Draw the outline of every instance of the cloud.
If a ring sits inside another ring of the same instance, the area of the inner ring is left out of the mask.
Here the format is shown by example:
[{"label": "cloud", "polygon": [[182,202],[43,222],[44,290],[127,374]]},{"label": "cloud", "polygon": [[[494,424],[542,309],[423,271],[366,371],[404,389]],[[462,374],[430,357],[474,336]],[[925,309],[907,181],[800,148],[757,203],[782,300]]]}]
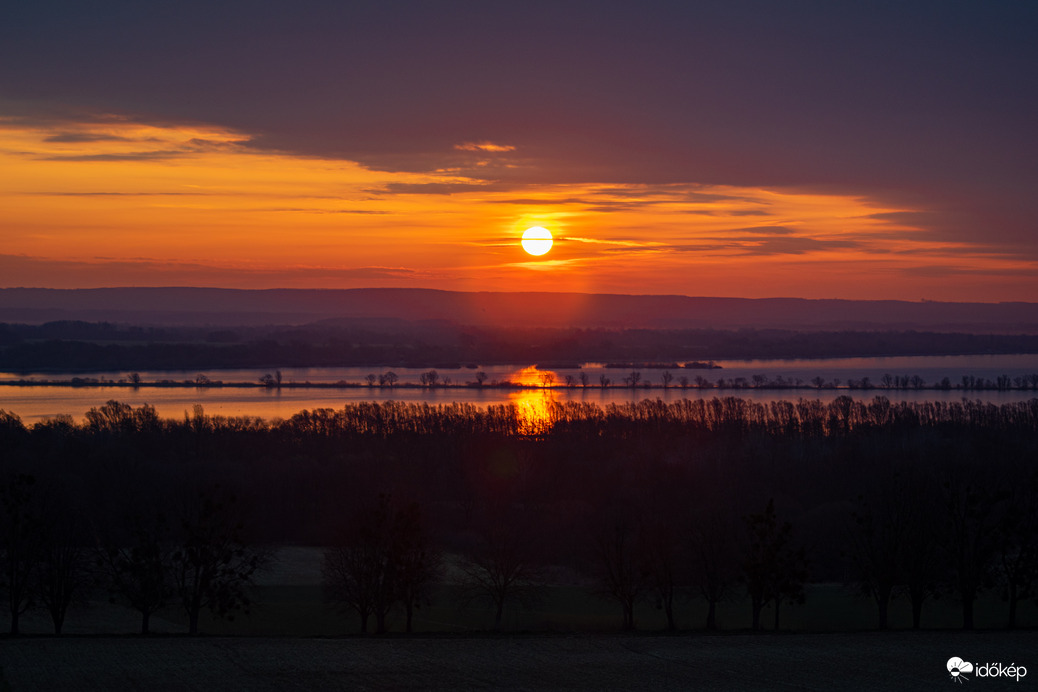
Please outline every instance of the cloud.
[{"label": "cloud", "polygon": [[473,151],[493,153],[501,153],[515,151],[517,147],[510,145],[501,145],[490,142],[480,142],[478,143],[470,142],[459,144],[455,144],[454,149],[462,151]]},{"label": "cloud", "polygon": [[108,134],[81,132],[66,132],[45,137],[42,141],[56,143],[84,143],[114,141],[131,141],[124,137]]},{"label": "cloud", "polygon": [[405,195],[416,194],[441,195],[451,195],[465,192],[494,190],[496,188],[490,184],[461,182],[431,182],[427,183],[389,183],[379,189],[370,189],[365,191],[374,194],[401,194]]},{"label": "cloud", "polygon": [[161,150],[159,151],[150,151],[119,153],[64,155],[52,155],[40,157],[40,160],[53,161],[84,162],[114,162],[137,161],[161,161],[184,157],[190,153],[183,150]]},{"label": "cloud", "polygon": [[792,229],[784,226],[758,226],[756,227],[748,227],[735,229],[734,233],[745,233],[767,235],[773,236],[778,235],[784,236],[792,234],[796,231]]},{"label": "cloud", "polygon": [[863,247],[861,243],[855,240],[829,239],[822,239],[807,237],[790,237],[776,236],[762,238],[748,237],[716,238],[706,239],[702,242],[669,245],[667,249],[677,252],[708,253],[717,253],[758,256],[781,255],[802,255],[816,252]]},{"label": "cloud", "polygon": [[[95,257],[87,259],[61,260],[20,255],[0,254],[0,276],[4,277],[2,287],[32,287],[75,288],[112,286],[112,276],[120,276],[119,285],[154,286],[186,285],[224,287],[267,288],[273,285],[286,286],[341,286],[343,282],[388,282],[416,280],[427,276],[427,272],[409,267],[390,266],[337,267],[316,265],[262,266],[242,266],[172,261],[146,257],[128,258]],[[42,276],[50,277],[45,286],[38,279]]]}]

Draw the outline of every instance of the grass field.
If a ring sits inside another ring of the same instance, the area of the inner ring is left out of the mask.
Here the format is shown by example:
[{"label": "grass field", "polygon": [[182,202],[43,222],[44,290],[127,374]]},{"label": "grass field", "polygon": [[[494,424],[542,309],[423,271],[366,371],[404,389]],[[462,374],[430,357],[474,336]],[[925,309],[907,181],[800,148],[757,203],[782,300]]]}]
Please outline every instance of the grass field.
[{"label": "grass field", "polygon": [[110,637],[26,638],[4,641],[0,650],[5,679],[11,690],[225,690],[448,690],[471,689],[536,690],[858,690],[947,690],[952,683],[945,664],[954,655],[973,662],[1015,663],[1034,671],[1021,680],[970,678],[975,689],[1033,689],[1038,677],[1038,632],[924,632],[689,636],[552,635],[496,637],[338,638]]},{"label": "grass field", "polygon": [[[924,611],[924,631],[912,632],[907,602],[895,602],[891,614],[893,632],[874,633],[875,607],[840,584],[810,584],[806,605],[783,610],[782,633],[749,634],[749,604],[740,602],[722,604],[717,616],[721,634],[701,633],[706,606],[695,599],[681,603],[677,622],[684,632],[664,637],[664,614],[645,602],[637,610],[638,634],[619,635],[620,608],[591,594],[585,585],[559,580],[535,608],[506,608],[505,635],[491,635],[492,614],[480,605],[460,606],[456,587],[444,585],[415,617],[416,636],[357,637],[357,616],[335,612],[324,603],[320,583],[320,549],[282,548],[277,562],[259,578],[252,614],[229,621],[203,620],[201,637],[186,637],[183,613],[171,606],[151,620],[156,636],[138,637],[139,617],[130,609],[101,600],[69,614],[64,638],[51,638],[49,620],[35,612],[22,623],[27,636],[0,642],[4,681],[11,690],[286,690],[507,689],[624,690],[853,689],[886,690],[948,689],[947,660],[955,655],[969,661],[1023,665],[1036,671],[1022,682],[973,678],[984,689],[1026,689],[1038,683],[1038,614],[1032,602],[1021,613],[1023,631],[1001,631],[1006,606],[991,594],[978,605],[977,632],[961,632],[958,608],[950,598],[930,603]],[[401,632],[400,617],[390,622],[392,632]],[[771,627],[770,611],[764,612],[765,627]]]}]

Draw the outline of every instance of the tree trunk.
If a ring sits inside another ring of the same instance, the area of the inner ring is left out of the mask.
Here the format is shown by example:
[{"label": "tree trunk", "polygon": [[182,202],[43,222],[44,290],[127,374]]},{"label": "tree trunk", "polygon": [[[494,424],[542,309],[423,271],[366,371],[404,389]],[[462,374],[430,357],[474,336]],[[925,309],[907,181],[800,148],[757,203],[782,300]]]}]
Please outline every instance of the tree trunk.
[{"label": "tree trunk", "polygon": [[884,592],[879,594],[877,599],[878,613],[878,626],[880,630],[888,630],[888,612],[890,597],[889,592]]},{"label": "tree trunk", "polygon": [[712,631],[717,629],[716,624],[716,602],[711,599],[708,603],[708,611],[706,619],[706,629]]},{"label": "tree trunk", "polygon": [[150,611],[142,611],[141,635],[148,635],[150,631],[149,628],[150,615]]},{"label": "tree trunk", "polygon": [[500,599],[497,603],[495,619],[494,631],[501,631],[501,628],[503,616],[503,607],[504,599]]},{"label": "tree trunk", "polygon": [[622,605],[623,613],[623,631],[629,631],[634,630],[634,611],[633,602],[628,601],[624,601]]},{"label": "tree trunk", "polygon": [[198,633],[199,609],[194,609],[193,608],[189,614],[189,634],[193,635],[197,635]]},{"label": "tree trunk", "polygon": [[406,607],[406,621],[405,630],[407,634],[412,634],[412,628],[413,605],[409,602],[407,602]]},{"label": "tree trunk", "polygon": [[921,619],[921,613],[924,599],[916,595],[912,595],[911,598],[913,625],[913,629],[916,630],[920,629]]},{"label": "tree trunk", "polygon": [[19,620],[20,614],[19,610],[16,608],[11,608],[11,622],[10,635],[16,636],[20,634]]},{"label": "tree trunk", "polygon": [[774,629],[776,632],[779,630],[780,614],[780,607],[781,599],[776,598],[775,604],[774,615]]},{"label": "tree trunk", "polygon": [[365,635],[368,633],[368,622],[369,614],[366,612],[360,614],[361,620],[360,630],[360,634]]},{"label": "tree trunk", "polygon": [[60,636],[62,632],[63,623],[64,617],[64,613],[56,611],[52,613],[52,618],[54,629],[55,636]]},{"label": "tree trunk", "polygon": [[1009,605],[1009,610],[1007,628],[1011,630],[1016,628],[1017,624],[1017,614],[1018,594],[1015,582],[1009,585],[1008,603]]},{"label": "tree trunk", "polygon": [[763,607],[763,603],[753,599],[752,606],[752,631],[760,631],[760,619],[761,611]]},{"label": "tree trunk", "polygon": [[963,616],[963,629],[968,630],[974,630],[974,614],[973,609],[974,601],[974,597],[964,597],[962,602]]}]

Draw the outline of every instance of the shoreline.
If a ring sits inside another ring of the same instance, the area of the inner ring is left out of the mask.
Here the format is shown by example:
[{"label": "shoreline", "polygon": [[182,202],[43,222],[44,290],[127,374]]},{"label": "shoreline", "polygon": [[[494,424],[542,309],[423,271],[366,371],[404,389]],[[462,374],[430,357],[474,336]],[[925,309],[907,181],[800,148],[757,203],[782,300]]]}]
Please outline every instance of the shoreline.
[{"label": "shoreline", "polygon": [[827,384],[822,386],[772,383],[723,386],[713,383],[702,385],[690,383],[686,386],[672,384],[640,383],[634,386],[622,383],[596,384],[526,384],[513,382],[471,383],[440,383],[433,385],[414,383],[396,383],[392,385],[371,385],[361,382],[287,382],[273,385],[257,382],[212,380],[202,383],[190,380],[180,381],[167,380],[140,382],[94,380],[90,378],[74,378],[70,380],[0,380],[0,387],[18,387],[114,388],[137,390],[144,388],[161,389],[254,389],[269,390],[292,389],[363,389],[385,393],[397,390],[420,391],[451,390],[581,391],[592,390],[673,391],[717,391],[722,392],[761,391],[822,392],[831,391],[893,393],[931,391],[944,392],[1035,392],[1038,396],[1038,386],[974,386],[966,388],[959,384],[945,387],[938,383],[907,387],[859,386]]}]

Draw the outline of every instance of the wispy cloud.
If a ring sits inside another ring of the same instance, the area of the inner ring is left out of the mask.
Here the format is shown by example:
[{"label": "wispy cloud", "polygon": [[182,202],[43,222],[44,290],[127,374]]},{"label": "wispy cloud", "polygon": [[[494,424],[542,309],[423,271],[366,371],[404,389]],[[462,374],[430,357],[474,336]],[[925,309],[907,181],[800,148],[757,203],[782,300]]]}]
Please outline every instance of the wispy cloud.
[{"label": "wispy cloud", "polygon": [[454,149],[461,151],[483,152],[490,153],[502,153],[515,151],[516,147],[512,145],[505,145],[488,142],[466,142],[454,145]]}]

